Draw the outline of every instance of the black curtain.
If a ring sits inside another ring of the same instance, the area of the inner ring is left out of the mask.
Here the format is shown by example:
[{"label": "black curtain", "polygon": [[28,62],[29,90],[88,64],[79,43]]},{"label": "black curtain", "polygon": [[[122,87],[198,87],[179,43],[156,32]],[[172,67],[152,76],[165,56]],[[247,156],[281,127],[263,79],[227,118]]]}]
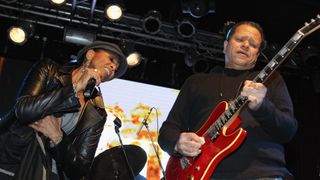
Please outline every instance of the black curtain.
[{"label": "black curtain", "polygon": [[9,59],[4,57],[0,57],[0,116],[2,116],[14,105],[17,93],[20,86],[22,82],[24,77],[28,71],[32,64],[31,62],[18,60],[14,59]]},{"label": "black curtain", "polygon": [[319,106],[320,98],[320,93],[318,87],[320,83],[318,79],[314,79],[316,76],[302,75],[295,75],[293,76],[286,76],[285,78],[294,106],[295,117],[298,121],[298,131],[296,135],[293,140],[287,146],[286,151],[288,168],[292,171],[296,179],[299,180],[309,179],[312,180],[320,180],[320,147],[319,149],[320,139],[319,129],[320,121],[320,104]]}]

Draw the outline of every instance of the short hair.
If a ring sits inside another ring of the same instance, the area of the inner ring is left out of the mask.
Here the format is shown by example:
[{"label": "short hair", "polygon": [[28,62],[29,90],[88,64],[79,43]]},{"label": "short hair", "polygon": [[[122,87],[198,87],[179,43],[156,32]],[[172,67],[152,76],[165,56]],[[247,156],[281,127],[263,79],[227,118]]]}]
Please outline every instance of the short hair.
[{"label": "short hair", "polygon": [[225,39],[225,40],[229,41],[229,40],[233,35],[237,28],[241,25],[248,25],[257,29],[259,32],[261,36],[262,40],[260,48],[260,51],[264,50],[266,48],[267,44],[267,41],[266,43],[264,32],[262,28],[258,23],[251,21],[242,21],[240,22],[239,22],[235,24],[230,28],[229,29],[226,34]]}]

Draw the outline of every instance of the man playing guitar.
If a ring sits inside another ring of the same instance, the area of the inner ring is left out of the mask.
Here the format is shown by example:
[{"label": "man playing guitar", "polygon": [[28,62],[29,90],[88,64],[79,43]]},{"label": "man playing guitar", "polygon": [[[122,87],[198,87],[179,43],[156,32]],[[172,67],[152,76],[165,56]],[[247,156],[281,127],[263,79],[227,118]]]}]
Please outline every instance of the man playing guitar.
[{"label": "man playing guitar", "polygon": [[265,44],[263,30],[256,22],[246,21],[235,24],[228,32],[224,43],[225,67],[214,67],[209,74],[196,74],[188,78],[182,87],[174,105],[160,130],[159,141],[160,147],[171,155],[166,172],[166,179],[257,179],[261,178],[280,179],[291,174],[286,168],[285,155],[283,145],[291,140],[297,131],[297,122],[293,114],[293,105],[285,83],[280,73],[275,73],[264,83],[258,81],[260,73],[257,80],[253,80],[258,73],[254,68],[259,55]]}]

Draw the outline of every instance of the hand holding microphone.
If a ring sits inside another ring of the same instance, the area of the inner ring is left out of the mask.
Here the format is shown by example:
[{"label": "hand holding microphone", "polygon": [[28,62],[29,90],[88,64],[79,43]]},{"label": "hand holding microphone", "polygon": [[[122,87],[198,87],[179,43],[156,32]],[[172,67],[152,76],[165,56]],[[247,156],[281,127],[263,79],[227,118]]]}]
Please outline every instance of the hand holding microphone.
[{"label": "hand holding microphone", "polygon": [[[100,76],[98,75],[98,71],[97,69],[93,69],[93,74],[91,70],[87,71],[91,74],[88,75],[91,76],[89,80],[88,80],[85,88],[83,94],[86,99],[88,99],[92,97],[95,87],[98,84],[100,84]],[[99,82],[97,84],[97,80],[98,78]]]},{"label": "hand holding microphone", "polygon": [[91,77],[88,81],[85,89],[83,93],[84,97],[88,99],[89,98],[91,97],[94,91],[96,84],[96,79],[93,77]]},{"label": "hand holding microphone", "polygon": [[72,79],[74,88],[76,92],[82,91],[83,89],[83,94],[85,98],[89,98],[91,97],[96,85],[100,84],[101,80],[99,72],[97,69],[89,68],[82,68],[72,74]]}]

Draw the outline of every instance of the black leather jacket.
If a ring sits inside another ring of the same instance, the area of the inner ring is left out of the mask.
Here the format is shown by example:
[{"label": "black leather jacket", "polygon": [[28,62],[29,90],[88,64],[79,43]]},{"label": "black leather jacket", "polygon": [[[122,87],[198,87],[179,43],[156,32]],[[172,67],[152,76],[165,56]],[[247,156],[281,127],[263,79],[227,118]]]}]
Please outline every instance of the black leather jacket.
[{"label": "black leather jacket", "polygon": [[[31,145],[35,138],[35,131],[27,125],[40,119],[48,115],[60,116],[64,113],[78,111],[80,104],[74,93],[71,81],[71,72],[74,67],[66,66],[61,66],[50,60],[45,60],[38,63],[33,66],[25,79],[15,106],[13,111],[0,121],[6,122],[10,122],[9,130],[5,133],[1,133],[1,142],[5,145],[1,148],[0,157],[0,164],[22,164],[18,167],[15,175],[24,174],[23,170],[28,163],[22,163],[20,162],[30,157],[25,157]],[[90,168],[106,118],[106,113],[102,107],[97,107],[95,100],[102,99],[98,92],[93,100],[88,100],[80,114],[80,118],[75,128],[72,133],[68,135],[64,134],[62,141],[58,145],[53,148],[49,146],[49,139],[42,137],[47,153],[44,158],[40,158],[43,165],[50,173],[51,169],[51,163],[49,159],[52,157],[56,160],[59,171],[65,173],[70,179],[80,179],[87,174]],[[35,167],[33,170],[37,174],[39,170]]]}]

